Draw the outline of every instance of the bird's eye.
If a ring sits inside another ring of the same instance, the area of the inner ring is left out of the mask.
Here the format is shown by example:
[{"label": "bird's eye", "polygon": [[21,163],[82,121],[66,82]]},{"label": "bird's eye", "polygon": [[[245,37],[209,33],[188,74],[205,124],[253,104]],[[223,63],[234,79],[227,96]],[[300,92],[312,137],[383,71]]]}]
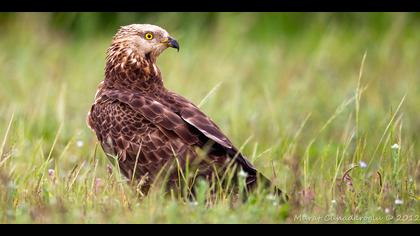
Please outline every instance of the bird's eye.
[{"label": "bird's eye", "polygon": [[145,36],[146,39],[149,40],[153,39],[153,34],[151,33],[146,33]]}]

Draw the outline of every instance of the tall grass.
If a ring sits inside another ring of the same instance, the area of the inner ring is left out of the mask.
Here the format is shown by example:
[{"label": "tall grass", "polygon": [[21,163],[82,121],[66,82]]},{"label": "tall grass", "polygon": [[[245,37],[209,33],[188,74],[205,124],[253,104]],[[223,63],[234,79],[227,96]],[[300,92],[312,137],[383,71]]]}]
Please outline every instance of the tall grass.
[{"label": "tall grass", "polygon": [[[68,14],[24,13],[4,16],[0,31],[0,217],[2,223],[64,222],[69,223],[248,223],[320,222],[367,223],[420,222],[419,190],[420,164],[418,139],[420,131],[420,80],[419,15],[415,13],[360,14],[244,13],[205,14],[201,13],[152,13],[142,16],[120,13],[108,21],[98,20],[96,13]],[[214,120],[253,163],[292,197],[288,204],[279,204],[275,199],[256,193],[246,202],[236,201],[224,194],[210,205],[206,200],[209,188],[202,182],[196,203],[181,198],[163,196],[158,188],[142,199],[136,189],[120,175],[118,169],[110,164],[85,122],[97,85],[103,78],[105,52],[118,25],[140,20],[164,26],[181,44],[181,51],[167,50],[158,61],[167,87],[194,101]]]}]

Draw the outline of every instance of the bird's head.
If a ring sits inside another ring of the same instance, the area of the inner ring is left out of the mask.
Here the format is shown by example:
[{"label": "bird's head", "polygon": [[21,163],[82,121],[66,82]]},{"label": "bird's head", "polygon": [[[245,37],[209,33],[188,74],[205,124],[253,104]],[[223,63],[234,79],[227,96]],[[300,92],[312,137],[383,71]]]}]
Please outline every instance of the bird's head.
[{"label": "bird's head", "polygon": [[113,42],[114,45],[118,45],[120,50],[124,48],[128,53],[134,53],[138,56],[144,58],[151,58],[154,62],[162,52],[169,47],[176,48],[179,52],[179,45],[177,41],[169,35],[167,31],[158,26],[147,24],[130,24],[132,25],[122,26],[114,37]]}]

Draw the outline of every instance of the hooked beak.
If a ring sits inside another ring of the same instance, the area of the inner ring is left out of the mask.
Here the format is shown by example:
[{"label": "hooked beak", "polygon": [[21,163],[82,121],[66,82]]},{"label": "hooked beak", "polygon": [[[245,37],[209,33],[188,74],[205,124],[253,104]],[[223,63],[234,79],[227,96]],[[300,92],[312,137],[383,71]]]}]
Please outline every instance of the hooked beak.
[{"label": "hooked beak", "polygon": [[179,45],[177,41],[173,38],[169,36],[168,37],[166,41],[166,42],[169,48],[170,47],[177,49],[178,52],[179,50]]}]

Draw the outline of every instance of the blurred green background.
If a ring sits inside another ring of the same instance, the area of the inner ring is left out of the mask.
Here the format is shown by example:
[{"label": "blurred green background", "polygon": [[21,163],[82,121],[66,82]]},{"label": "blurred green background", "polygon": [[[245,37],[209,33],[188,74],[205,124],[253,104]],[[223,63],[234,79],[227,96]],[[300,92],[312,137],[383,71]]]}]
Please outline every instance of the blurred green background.
[{"label": "blurred green background", "polygon": [[[420,182],[419,145],[420,123],[420,13],[0,13],[0,135],[5,135],[13,113],[12,126],[1,150],[3,158],[9,158],[7,164],[0,168],[16,185],[29,190],[45,182],[47,192],[51,184],[46,180],[31,180],[33,176],[53,167],[65,179],[75,166],[85,163],[83,171],[91,173],[93,153],[97,137],[86,127],[85,119],[92,103],[98,83],[103,79],[106,50],[119,26],[135,23],[149,23],[161,26],[180,42],[181,51],[169,50],[161,55],[158,61],[166,86],[199,105],[267,176],[277,174],[276,183],[295,197],[295,211],[324,213],[329,211],[328,202],[338,196],[332,191],[335,179],[351,165],[363,161],[369,164],[369,172],[358,175],[361,184],[365,184],[364,176],[372,176],[378,170],[383,171],[384,178],[395,184],[379,197],[370,192],[365,192],[361,214],[371,214],[378,207],[391,207],[396,198],[404,198],[407,212],[419,209],[417,202],[409,200],[416,188],[402,188],[400,184],[411,179],[416,183]],[[285,220],[275,212],[273,216],[256,213],[243,215],[231,212],[232,222],[277,222]],[[32,204],[35,200],[26,197],[23,189],[15,193],[11,206],[2,205],[3,209],[12,209],[16,215],[21,202]],[[77,197],[78,192],[56,193],[67,204],[83,205],[86,199]],[[397,180],[390,146],[396,142],[401,146],[401,160]],[[96,176],[105,180],[107,160],[101,157]],[[162,223],[186,219],[176,215],[163,216]],[[309,203],[303,191],[309,188],[316,193]],[[359,87],[358,80],[364,53],[366,57]],[[216,211],[207,221],[216,223],[219,219]],[[359,103],[355,102],[354,95],[364,89]],[[354,206],[349,205],[345,213],[354,213]],[[81,178],[76,181],[82,189],[85,179]],[[44,163],[49,155],[53,162]],[[104,192],[100,197],[113,196]],[[48,205],[48,200],[40,200]]]},{"label": "blurred green background", "polygon": [[86,12],[80,13],[76,12],[54,13],[9,13],[0,13],[0,21],[3,27],[13,22],[24,20],[21,18],[35,18],[50,26],[55,30],[66,33],[76,38],[101,34],[114,33],[119,26],[134,23],[143,23],[148,22],[170,27],[173,30],[180,30],[187,31],[192,29],[198,27],[203,31],[211,31],[223,24],[231,25],[231,23],[242,25],[241,33],[250,34],[258,32],[262,38],[275,40],[274,36],[281,37],[295,37],[313,27],[317,27],[320,30],[332,25],[339,25],[347,30],[355,30],[361,26],[369,28],[370,33],[379,34],[389,28],[397,18],[403,16],[407,24],[417,24],[420,19],[420,14],[416,13],[299,13],[223,13],[211,12],[190,13],[186,12],[182,13],[168,12],[169,13],[146,12],[135,13],[131,12],[118,13],[106,12]]}]

